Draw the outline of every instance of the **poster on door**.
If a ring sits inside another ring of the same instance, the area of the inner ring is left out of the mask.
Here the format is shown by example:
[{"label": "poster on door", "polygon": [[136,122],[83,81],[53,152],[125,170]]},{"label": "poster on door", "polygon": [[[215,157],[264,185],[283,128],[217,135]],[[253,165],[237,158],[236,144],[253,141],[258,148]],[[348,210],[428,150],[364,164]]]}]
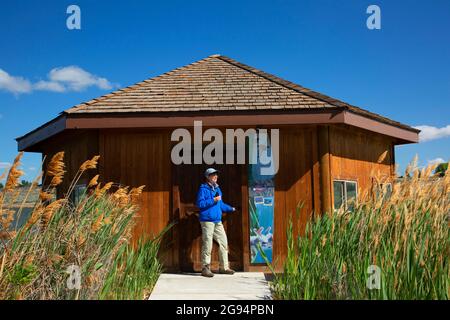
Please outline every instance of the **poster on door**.
[{"label": "poster on door", "polygon": [[[249,163],[248,172],[249,201],[250,251],[251,251],[250,260],[250,264],[266,264],[266,258],[268,262],[272,262],[274,207],[274,175],[261,175],[261,163],[258,161],[254,164]],[[256,151],[254,148],[249,148],[249,156],[252,157]],[[270,155],[270,145],[265,146]]]}]

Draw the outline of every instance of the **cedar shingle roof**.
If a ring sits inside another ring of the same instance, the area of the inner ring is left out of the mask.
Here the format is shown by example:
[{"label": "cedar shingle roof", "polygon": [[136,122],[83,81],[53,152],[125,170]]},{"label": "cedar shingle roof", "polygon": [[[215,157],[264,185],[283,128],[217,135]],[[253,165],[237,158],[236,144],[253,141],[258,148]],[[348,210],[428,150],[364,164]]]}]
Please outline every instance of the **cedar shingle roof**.
[{"label": "cedar shingle roof", "polygon": [[128,87],[75,106],[63,112],[67,114],[112,113],[151,112],[203,111],[208,110],[226,111],[235,110],[261,110],[284,109],[288,110],[297,109],[309,110],[314,109],[345,109],[382,122],[414,131],[418,130],[381,116],[324,95],[243,64],[224,56],[214,55]]}]

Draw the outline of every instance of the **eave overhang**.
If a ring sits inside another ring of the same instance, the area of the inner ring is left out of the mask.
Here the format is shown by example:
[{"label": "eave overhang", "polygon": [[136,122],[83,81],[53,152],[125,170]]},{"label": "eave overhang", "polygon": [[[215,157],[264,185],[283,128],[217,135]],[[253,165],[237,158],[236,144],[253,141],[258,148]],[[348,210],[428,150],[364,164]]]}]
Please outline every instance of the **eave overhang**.
[{"label": "eave overhang", "polygon": [[203,127],[229,127],[293,125],[318,124],[345,124],[395,138],[396,144],[418,143],[420,130],[388,124],[350,111],[340,109],[332,110],[328,108],[324,110],[298,110],[292,111],[262,110],[222,112],[171,112],[153,113],[95,114],[91,113],[85,114],[71,114],[63,113],[53,120],[17,139],[19,151],[30,151],[39,152],[40,148],[36,146],[48,139],[66,130],[112,129],[117,128],[125,129],[136,128],[166,128],[193,127],[195,121],[202,121]]}]

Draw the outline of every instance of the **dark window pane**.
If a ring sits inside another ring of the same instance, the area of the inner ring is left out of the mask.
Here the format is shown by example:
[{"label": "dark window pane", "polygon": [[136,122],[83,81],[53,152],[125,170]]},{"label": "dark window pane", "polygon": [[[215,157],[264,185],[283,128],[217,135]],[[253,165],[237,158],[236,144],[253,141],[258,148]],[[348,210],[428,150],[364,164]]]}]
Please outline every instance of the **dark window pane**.
[{"label": "dark window pane", "polygon": [[352,211],[354,210],[354,206],[356,199],[357,195],[357,191],[356,182],[346,182],[346,192],[347,200],[346,198],[347,206],[348,210]]},{"label": "dark window pane", "polygon": [[73,190],[71,195],[72,199],[74,205],[78,205],[79,201],[80,203],[81,198],[85,193],[87,188],[86,185],[76,185]]},{"label": "dark window pane", "polygon": [[389,199],[391,197],[392,191],[392,185],[393,184],[389,183],[385,185],[385,191],[386,189],[385,193],[386,191],[385,195],[385,199]]},{"label": "dark window pane", "polygon": [[335,181],[333,182],[334,202],[334,209],[338,209],[342,206],[344,199],[344,183],[340,181]]}]

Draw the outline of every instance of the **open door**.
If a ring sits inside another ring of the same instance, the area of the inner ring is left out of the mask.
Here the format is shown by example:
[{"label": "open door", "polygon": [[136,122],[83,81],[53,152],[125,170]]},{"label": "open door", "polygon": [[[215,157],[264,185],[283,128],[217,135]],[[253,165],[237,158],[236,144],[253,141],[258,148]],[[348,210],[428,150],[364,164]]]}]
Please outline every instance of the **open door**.
[{"label": "open door", "polygon": [[[211,166],[205,165],[182,164],[180,165],[172,165],[173,189],[173,209],[179,217],[179,221],[176,226],[177,230],[179,244],[179,261],[181,271],[201,271],[202,266],[201,261],[201,232],[200,223],[198,219],[198,210],[195,206],[196,195],[200,184],[204,182],[204,171]],[[229,255],[230,267],[236,270],[243,270],[243,248],[242,225],[242,212],[239,210],[233,213],[225,213],[223,216],[223,223],[228,237]],[[243,165],[213,165],[212,166],[220,171],[218,182],[223,193],[223,201],[235,207],[240,208],[242,203],[241,186]],[[211,268],[216,271],[219,268],[218,247],[214,241],[212,253]]]}]

